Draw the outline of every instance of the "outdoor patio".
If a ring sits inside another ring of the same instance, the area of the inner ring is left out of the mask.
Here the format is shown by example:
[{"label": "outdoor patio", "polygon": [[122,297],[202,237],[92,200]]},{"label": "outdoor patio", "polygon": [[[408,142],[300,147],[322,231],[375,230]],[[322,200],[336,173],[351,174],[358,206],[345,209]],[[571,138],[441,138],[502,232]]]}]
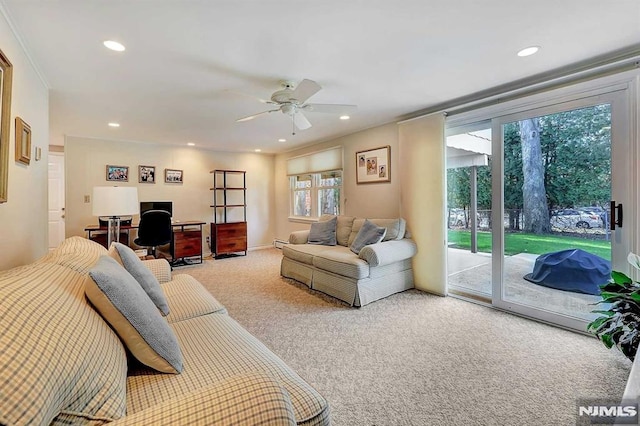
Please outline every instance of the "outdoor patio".
[{"label": "outdoor patio", "polygon": [[[524,253],[506,257],[504,263],[505,292],[503,296],[505,300],[590,321],[599,316],[590,312],[597,308],[593,304],[602,299],[598,296],[576,293],[549,288],[526,281],[523,276],[532,272],[537,255]],[[480,295],[490,299],[492,291],[491,274],[491,253],[472,253],[467,250],[448,248],[448,282],[450,291],[465,292],[476,296]]]}]

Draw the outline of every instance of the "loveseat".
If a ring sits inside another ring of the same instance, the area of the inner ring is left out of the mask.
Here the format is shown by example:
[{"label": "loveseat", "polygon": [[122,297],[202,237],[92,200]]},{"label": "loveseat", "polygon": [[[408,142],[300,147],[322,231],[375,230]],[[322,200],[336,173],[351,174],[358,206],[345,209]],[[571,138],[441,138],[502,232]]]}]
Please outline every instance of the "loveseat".
[{"label": "loveseat", "polygon": [[[308,241],[315,224],[311,224],[312,229],[292,232],[282,250],[281,275],[303,283],[312,289],[322,292],[339,299],[353,306],[360,307],[377,300],[414,287],[413,271],[411,261],[417,250],[415,243],[408,237],[405,220],[401,218],[389,219],[368,219],[345,216],[322,215],[318,222],[335,222],[335,241],[324,240]],[[354,244],[359,238],[359,234],[365,224],[378,227],[377,237],[382,241],[369,244],[354,252]]]},{"label": "loveseat", "polygon": [[329,408],[325,399],[265,346],[229,316],[226,309],[194,278],[186,274],[173,274],[166,260],[152,260],[141,262],[157,279],[166,301],[168,316],[157,316],[175,335],[181,358],[177,373],[161,373],[137,360],[116,331],[119,327],[108,323],[86,292],[88,279],[95,280],[94,271],[102,261],[120,268],[110,258],[114,255],[98,244],[80,237],[71,237],[41,259],[31,264],[0,272],[0,425],[48,424],[179,425],[217,424],[260,425],[329,425]]}]

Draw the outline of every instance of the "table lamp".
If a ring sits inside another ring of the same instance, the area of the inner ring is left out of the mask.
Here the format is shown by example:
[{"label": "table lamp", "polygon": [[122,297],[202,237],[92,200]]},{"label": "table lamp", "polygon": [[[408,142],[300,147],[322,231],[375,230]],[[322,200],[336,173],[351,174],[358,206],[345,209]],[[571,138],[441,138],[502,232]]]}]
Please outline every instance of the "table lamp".
[{"label": "table lamp", "polygon": [[115,241],[119,241],[120,229],[120,217],[132,215],[139,213],[139,208],[137,188],[133,187],[103,186],[93,187],[93,201],[92,214],[95,216],[105,216],[109,217],[107,243],[107,249]]}]

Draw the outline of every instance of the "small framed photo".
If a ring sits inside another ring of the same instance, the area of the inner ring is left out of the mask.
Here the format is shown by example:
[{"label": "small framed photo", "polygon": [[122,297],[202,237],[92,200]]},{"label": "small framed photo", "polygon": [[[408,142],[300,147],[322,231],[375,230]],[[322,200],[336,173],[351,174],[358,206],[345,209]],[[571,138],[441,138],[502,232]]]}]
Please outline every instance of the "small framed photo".
[{"label": "small framed photo", "polygon": [[390,146],[385,146],[383,147],[377,148],[365,151],[356,152],[356,172],[357,184],[371,183],[390,182]]},{"label": "small framed photo", "polygon": [[165,183],[183,183],[183,171],[181,170],[169,169],[165,169]]},{"label": "small framed photo", "polygon": [[128,182],[129,176],[129,166],[124,166],[106,165],[106,180],[111,181]]},{"label": "small framed photo", "polygon": [[155,166],[149,166],[139,165],[138,167],[139,183],[148,183],[155,184]]},{"label": "small framed photo", "polygon": [[15,122],[16,127],[15,134],[15,161],[28,165],[30,164],[31,152],[31,127],[19,117],[16,117]]}]

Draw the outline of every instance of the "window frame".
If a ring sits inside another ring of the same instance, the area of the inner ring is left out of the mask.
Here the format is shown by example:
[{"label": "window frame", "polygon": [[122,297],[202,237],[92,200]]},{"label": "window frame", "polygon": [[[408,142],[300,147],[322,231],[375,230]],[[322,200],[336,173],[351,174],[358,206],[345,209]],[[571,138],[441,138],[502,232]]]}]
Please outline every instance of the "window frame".
[{"label": "window frame", "polygon": [[[289,221],[308,222],[316,222],[322,214],[320,202],[320,191],[335,188],[339,189],[338,212],[339,215],[343,210],[343,170],[340,169],[309,173],[302,173],[289,176],[289,196],[290,200],[289,217]],[[296,192],[310,192],[310,216],[295,215],[295,208]],[[334,173],[340,176],[340,185],[320,185],[322,174]],[[302,176],[311,176],[311,186],[308,188],[296,188],[297,179]]]}]

